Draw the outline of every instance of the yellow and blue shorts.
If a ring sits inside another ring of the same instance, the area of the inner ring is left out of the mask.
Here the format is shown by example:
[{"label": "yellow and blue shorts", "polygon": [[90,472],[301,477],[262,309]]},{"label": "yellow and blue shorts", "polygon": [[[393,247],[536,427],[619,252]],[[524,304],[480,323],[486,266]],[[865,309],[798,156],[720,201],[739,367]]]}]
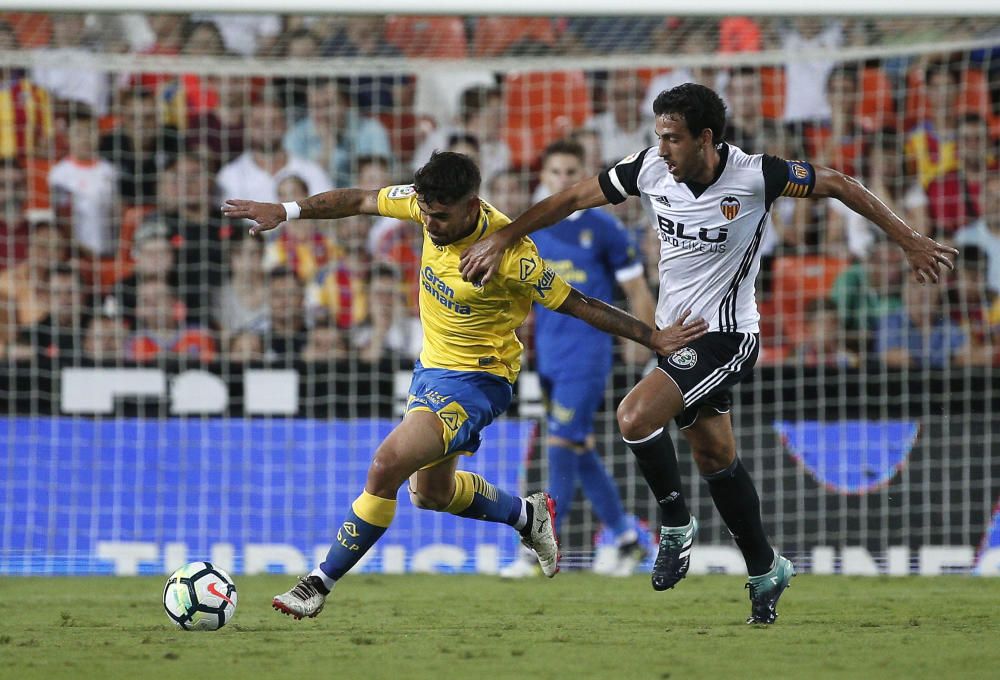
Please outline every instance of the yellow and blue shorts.
[{"label": "yellow and blue shorts", "polygon": [[444,455],[471,454],[477,451],[481,444],[480,432],[509,407],[513,394],[512,385],[503,378],[485,372],[463,371],[424,367],[417,361],[409,390],[406,413],[416,410],[429,411],[438,415],[443,425]]}]

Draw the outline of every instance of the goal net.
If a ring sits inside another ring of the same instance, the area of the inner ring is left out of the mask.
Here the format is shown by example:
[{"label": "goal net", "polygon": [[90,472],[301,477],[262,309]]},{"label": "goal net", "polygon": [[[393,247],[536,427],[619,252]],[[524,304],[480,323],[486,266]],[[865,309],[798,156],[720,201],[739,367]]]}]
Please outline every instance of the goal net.
[{"label": "goal net", "polygon": [[[715,88],[729,107],[728,141],[746,150],[825,165],[859,178],[915,229],[961,249],[957,267],[938,287],[913,285],[902,252],[837,201],[778,199],[771,212],[757,292],[762,352],[753,376],[735,391],[732,417],[737,449],[757,484],[769,534],[784,553],[816,573],[1000,573],[1000,421],[996,415],[1000,354],[1000,21],[995,17],[890,18],[589,16],[83,15],[20,12],[0,17],[0,574],[163,573],[187,560],[208,559],[236,572],[305,571],[324,555],[346,508],[362,488],[370,457],[400,416],[421,337],[415,302],[421,274],[419,226],[383,218],[297,223],[256,240],[218,210],[224,198],[291,201],[334,187],[405,185],[434,149],[454,149],[477,158],[483,174],[482,196],[513,218],[548,192],[538,175],[545,146],[568,137],[583,145],[587,176],[655,143],[651,102],[657,93],[689,80]],[[413,509],[403,492],[396,521],[361,567],[373,571],[494,571],[516,557],[516,536],[506,528]],[[546,420],[530,322],[519,332],[527,350],[511,410],[485,431],[482,450],[461,464],[511,491],[546,487]],[[614,407],[652,365],[650,355],[619,342],[594,432],[598,447],[647,546],[658,523],[655,504],[616,429]],[[742,572],[742,560],[714,507],[682,434],[673,429],[686,493],[702,527],[694,570]],[[562,539],[567,566],[586,568],[614,543],[580,493]],[[660,238],[635,200],[609,209],[633,237],[655,295]]]}]

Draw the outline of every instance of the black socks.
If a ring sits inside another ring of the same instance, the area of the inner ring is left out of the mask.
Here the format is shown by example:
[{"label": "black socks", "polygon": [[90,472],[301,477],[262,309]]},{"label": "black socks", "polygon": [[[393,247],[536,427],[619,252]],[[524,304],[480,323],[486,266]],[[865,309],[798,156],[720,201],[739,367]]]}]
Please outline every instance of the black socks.
[{"label": "black socks", "polygon": [[746,562],[749,575],[754,576],[764,574],[770,570],[774,559],[774,553],[769,543],[762,523],[759,498],[751,478],[737,456],[733,463],[725,469],[705,476],[715,505],[730,531]]},{"label": "black socks", "polygon": [[661,522],[663,526],[674,527],[686,526],[690,521],[691,517],[681,491],[681,481],[675,452],[669,434],[662,428],[648,437],[636,442],[624,440],[635,456],[637,463],[657,501],[661,511]]}]

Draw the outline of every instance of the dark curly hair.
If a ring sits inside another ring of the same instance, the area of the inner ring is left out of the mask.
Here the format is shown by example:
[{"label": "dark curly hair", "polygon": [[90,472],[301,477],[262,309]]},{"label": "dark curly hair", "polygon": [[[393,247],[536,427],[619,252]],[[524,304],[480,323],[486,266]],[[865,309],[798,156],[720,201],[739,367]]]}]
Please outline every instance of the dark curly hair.
[{"label": "dark curly hair", "polygon": [[433,153],[429,161],[416,172],[414,178],[414,188],[418,196],[427,204],[438,203],[444,205],[451,205],[478,192],[481,184],[481,175],[476,163],[466,155],[454,152],[445,151]]},{"label": "dark curly hair", "polygon": [[719,95],[711,89],[702,85],[693,83],[686,83],[660,93],[654,101],[653,110],[655,115],[676,114],[683,117],[692,135],[697,136],[707,127],[713,134],[713,141],[717,143],[722,141],[726,124],[726,107]]}]

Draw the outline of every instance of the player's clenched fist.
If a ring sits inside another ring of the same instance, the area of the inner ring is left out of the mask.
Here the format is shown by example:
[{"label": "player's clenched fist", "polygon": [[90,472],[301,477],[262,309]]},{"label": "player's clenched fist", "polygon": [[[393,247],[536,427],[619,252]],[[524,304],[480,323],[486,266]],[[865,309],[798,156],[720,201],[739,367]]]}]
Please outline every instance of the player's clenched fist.
[{"label": "player's clenched fist", "polygon": [[686,319],[691,315],[690,309],[682,313],[674,323],[662,329],[653,331],[650,341],[651,346],[661,357],[675,352],[706,333],[708,329],[708,324],[705,320],[700,318],[685,325]]},{"label": "player's clenched fist", "polygon": [[266,203],[240,199],[227,199],[222,207],[222,213],[227,217],[237,219],[248,219],[257,223],[250,228],[250,234],[254,235],[274,229],[287,219],[285,207],[278,203]]}]

